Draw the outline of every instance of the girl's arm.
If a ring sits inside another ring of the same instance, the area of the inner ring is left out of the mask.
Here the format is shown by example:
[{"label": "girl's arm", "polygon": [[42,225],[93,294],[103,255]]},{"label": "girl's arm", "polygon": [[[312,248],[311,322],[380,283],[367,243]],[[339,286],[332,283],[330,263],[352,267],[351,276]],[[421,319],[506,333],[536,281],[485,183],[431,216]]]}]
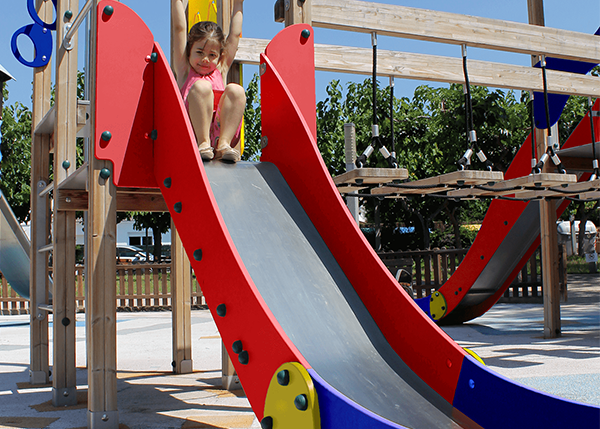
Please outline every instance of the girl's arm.
[{"label": "girl's arm", "polygon": [[235,58],[242,32],[243,10],[243,0],[234,0],[229,32],[226,42],[224,56],[225,54],[224,63],[225,66],[228,70]]},{"label": "girl's arm", "polygon": [[187,26],[185,10],[182,0],[171,0],[172,6],[171,10],[173,29],[173,39],[172,43],[173,49],[172,67],[176,76],[178,83],[186,77],[187,64],[187,60],[185,51],[187,42]]}]

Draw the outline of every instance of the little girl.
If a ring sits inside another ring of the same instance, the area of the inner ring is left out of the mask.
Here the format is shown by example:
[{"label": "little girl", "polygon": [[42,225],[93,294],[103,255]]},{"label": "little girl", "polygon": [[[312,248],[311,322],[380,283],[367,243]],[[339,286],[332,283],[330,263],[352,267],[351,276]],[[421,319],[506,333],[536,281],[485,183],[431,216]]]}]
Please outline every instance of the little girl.
[{"label": "little girl", "polygon": [[172,0],[173,34],[173,57],[172,62],[179,87],[181,91],[196,137],[202,160],[220,159],[233,162],[240,161],[239,143],[241,124],[245,107],[246,97],[242,86],[232,83],[224,85],[228,71],[235,58],[242,30],[243,0],[234,0],[229,34],[226,40],[221,28],[213,22],[205,21],[195,24],[187,34],[186,16],[182,0]]}]

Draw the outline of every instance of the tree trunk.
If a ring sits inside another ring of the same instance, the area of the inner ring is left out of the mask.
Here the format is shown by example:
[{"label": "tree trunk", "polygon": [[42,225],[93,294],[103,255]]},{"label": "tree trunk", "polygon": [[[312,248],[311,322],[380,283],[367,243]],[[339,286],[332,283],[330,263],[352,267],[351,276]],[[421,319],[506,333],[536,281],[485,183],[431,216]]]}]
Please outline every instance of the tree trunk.
[{"label": "tree trunk", "polygon": [[154,262],[156,263],[160,263],[162,259],[162,235],[159,228],[157,227],[153,227],[155,228],[152,228],[153,233],[154,249],[153,248]]}]

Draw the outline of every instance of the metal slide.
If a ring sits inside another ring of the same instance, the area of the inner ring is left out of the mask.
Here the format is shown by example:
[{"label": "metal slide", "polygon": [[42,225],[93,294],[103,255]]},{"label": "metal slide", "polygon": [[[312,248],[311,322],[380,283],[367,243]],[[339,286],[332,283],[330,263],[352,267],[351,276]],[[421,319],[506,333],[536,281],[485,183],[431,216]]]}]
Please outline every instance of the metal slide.
[{"label": "metal slide", "polygon": [[[314,123],[314,54],[312,30],[308,25],[290,26],[278,34],[261,57],[261,87],[263,147],[261,163],[222,164],[218,162],[202,164],[191,125],[166,58],[139,17],[120,2],[105,0],[98,5],[97,38],[95,156],[113,161],[112,178],[117,186],[160,187],[222,338],[254,412],[264,428],[467,428],[589,427],[600,420],[599,408],[542,394],[501,377],[476,362],[430,320],[396,282],[369,245],[348,212],[317,150]],[[528,403],[527,408],[506,412],[507,397],[513,403]]]},{"label": "metal slide", "polygon": [[0,271],[7,280],[11,287],[20,295],[25,298],[29,299],[29,281],[30,259],[29,254],[30,248],[30,244],[29,240],[23,231],[1,191],[0,192]]}]

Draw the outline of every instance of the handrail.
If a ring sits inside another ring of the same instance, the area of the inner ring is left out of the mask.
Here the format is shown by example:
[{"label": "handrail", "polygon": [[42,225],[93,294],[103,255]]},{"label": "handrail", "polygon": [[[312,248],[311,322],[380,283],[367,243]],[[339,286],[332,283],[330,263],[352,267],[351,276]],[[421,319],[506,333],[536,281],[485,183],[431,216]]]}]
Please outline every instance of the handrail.
[{"label": "handrail", "polygon": [[63,47],[67,50],[71,50],[72,48],[71,40],[75,34],[79,27],[83,22],[90,10],[95,0],[87,0],[86,2],[76,17],[72,24],[66,24],[65,27],[67,30],[63,40]]}]

